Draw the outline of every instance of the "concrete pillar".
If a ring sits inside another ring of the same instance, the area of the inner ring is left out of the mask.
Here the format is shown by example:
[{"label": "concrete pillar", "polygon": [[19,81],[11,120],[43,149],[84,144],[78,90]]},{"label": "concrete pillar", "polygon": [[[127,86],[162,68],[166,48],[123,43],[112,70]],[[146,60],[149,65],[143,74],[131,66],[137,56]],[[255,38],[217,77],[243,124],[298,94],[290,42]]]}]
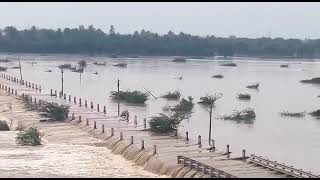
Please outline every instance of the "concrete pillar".
[{"label": "concrete pillar", "polygon": [[114,128],[111,128],[111,136],[114,136]]},{"label": "concrete pillar", "polygon": [[146,129],[146,118],[143,119],[144,129]]},{"label": "concrete pillar", "polygon": [[85,100],[85,106],[87,109],[87,100]]},{"label": "concrete pillar", "polygon": [[79,116],[79,120],[81,123],[81,116]]},{"label": "concrete pillar", "polygon": [[71,95],[69,95],[69,102],[71,102]]},{"label": "concrete pillar", "polygon": [[123,134],[124,133],[120,132],[120,139],[122,142],[123,138]]},{"label": "concrete pillar", "polygon": [[186,133],[186,140],[189,141],[188,130]]},{"label": "concrete pillar", "polygon": [[230,151],[228,143],[226,146],[226,154],[230,154]]},{"label": "concrete pillar", "polygon": [[142,151],[145,147],[144,146],[144,140],[141,140],[141,149]]},{"label": "concrete pillar", "polygon": [[105,133],[105,128],[103,123],[102,126],[102,133]]},{"label": "concrete pillar", "polygon": [[94,121],[94,129],[96,129],[97,128],[96,123],[96,121]]},{"label": "concrete pillar", "polygon": [[75,118],[75,114],[73,112],[72,114],[72,120],[76,119]]},{"label": "concrete pillar", "polygon": [[156,147],[156,145],[153,145],[153,154],[154,156],[157,152]]},{"label": "concrete pillar", "polygon": [[245,149],[243,149],[242,152],[242,157],[243,161],[244,161],[246,157],[245,154]]},{"label": "concrete pillar", "polygon": [[82,105],[82,101],[80,97],[79,99],[79,105],[81,108]]},{"label": "concrete pillar", "polygon": [[86,126],[89,126],[89,119],[87,117],[86,122]]},{"label": "concrete pillar", "polygon": [[133,144],[134,143],[133,139],[134,141],[134,137],[132,135],[131,138],[130,144]]},{"label": "concrete pillar", "polygon": [[91,103],[91,109],[93,109],[94,108],[93,103],[92,101]]},{"label": "concrete pillar", "polygon": [[106,106],[104,106],[103,109],[104,114],[106,114]]},{"label": "concrete pillar", "polygon": [[198,148],[201,148],[202,147],[201,140],[201,135],[199,135],[198,138]]},{"label": "concrete pillar", "polygon": [[97,112],[100,112],[99,104],[97,104]]},{"label": "concrete pillar", "polygon": [[74,97],[74,102],[76,105],[76,97]]}]

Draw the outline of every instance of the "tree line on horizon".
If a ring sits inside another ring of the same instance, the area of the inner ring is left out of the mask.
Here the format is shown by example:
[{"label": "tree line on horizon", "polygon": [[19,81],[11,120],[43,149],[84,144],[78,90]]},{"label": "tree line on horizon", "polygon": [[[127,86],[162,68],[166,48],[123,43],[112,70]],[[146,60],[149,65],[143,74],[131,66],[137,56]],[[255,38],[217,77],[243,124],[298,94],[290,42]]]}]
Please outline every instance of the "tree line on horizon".
[{"label": "tree line on horizon", "polygon": [[211,36],[202,37],[188,34],[181,32],[178,35],[171,31],[163,35],[144,30],[136,31],[132,34],[124,34],[116,33],[114,26],[111,25],[109,32],[105,33],[100,29],[96,29],[91,25],[86,28],[82,25],[77,28],[51,29],[40,29],[33,26],[29,29],[19,30],[13,26],[8,26],[0,30],[0,52],[23,53],[83,53],[92,55],[97,54],[130,55],[142,55],[187,56],[226,56],[224,57],[239,55],[249,56],[276,57],[303,58],[315,58],[320,57],[320,39],[310,40],[274,38],[239,38],[232,36],[226,38]]}]

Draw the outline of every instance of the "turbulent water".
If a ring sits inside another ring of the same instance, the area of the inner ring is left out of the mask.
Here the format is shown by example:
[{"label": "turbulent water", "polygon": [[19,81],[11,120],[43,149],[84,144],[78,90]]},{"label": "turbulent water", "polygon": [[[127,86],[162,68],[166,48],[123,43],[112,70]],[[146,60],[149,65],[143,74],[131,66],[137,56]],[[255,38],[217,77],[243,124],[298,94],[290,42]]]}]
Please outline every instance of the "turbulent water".
[{"label": "turbulent water", "polygon": [[[234,61],[239,65],[235,67],[218,66],[223,61],[199,60],[189,60],[185,63],[173,63],[170,58],[141,58],[131,59],[126,58],[114,59],[103,57],[89,57],[77,55],[49,55],[45,56],[33,55],[20,55],[21,59],[23,76],[25,80],[40,83],[47,93],[51,88],[55,90],[61,90],[61,73],[57,66],[68,62],[75,66],[79,60],[86,60],[88,64],[83,74],[75,73],[65,69],[64,76],[64,90],[68,94],[98,103],[102,106],[106,105],[108,111],[116,112],[118,106],[109,97],[111,91],[116,90],[118,77],[120,81],[120,90],[138,90],[143,91],[148,90],[158,97],[169,91],[178,90],[182,93],[182,97],[193,96],[196,103],[202,95],[218,92],[223,93],[223,97],[218,100],[213,111],[213,136],[219,149],[224,148],[226,144],[230,144],[231,151],[241,153],[241,149],[246,149],[248,153],[253,153],[309,171],[320,174],[320,156],[316,153],[320,152],[320,120],[307,115],[303,118],[283,117],[278,114],[285,110],[293,112],[311,111],[319,109],[320,96],[320,86],[300,83],[301,80],[320,76],[320,63],[316,61],[300,61],[244,60]],[[209,115],[207,109],[201,105],[196,104],[191,118],[183,123],[183,127],[179,129],[183,136],[185,131],[189,131],[189,135],[195,139],[200,133],[204,140],[208,139],[208,128]],[[170,101],[160,98],[156,99],[151,96],[144,106],[137,106],[120,103],[121,110],[128,109],[133,121],[133,115],[138,115],[138,123],[142,124],[142,119],[150,117],[162,111],[162,107],[166,105],[174,105],[178,101]],[[231,114],[235,110],[241,110],[249,106],[254,109],[257,116],[255,120],[248,122],[225,121],[217,118],[221,115]],[[242,101],[236,98],[237,93],[248,93],[252,96],[250,101]],[[260,81],[259,90],[247,89],[246,86]],[[111,65],[120,62],[128,63],[127,68],[118,68]],[[18,65],[17,60],[9,63],[0,63],[1,66],[13,67]],[[19,69],[8,69],[7,73],[19,77]],[[211,75],[221,74],[225,77],[221,79],[211,78]],[[106,61],[106,66],[97,66],[92,63]],[[289,68],[280,68],[280,64],[289,63]],[[18,55],[1,55],[12,59]],[[182,76],[182,81],[176,78]],[[44,72],[51,69],[53,72]]]}]

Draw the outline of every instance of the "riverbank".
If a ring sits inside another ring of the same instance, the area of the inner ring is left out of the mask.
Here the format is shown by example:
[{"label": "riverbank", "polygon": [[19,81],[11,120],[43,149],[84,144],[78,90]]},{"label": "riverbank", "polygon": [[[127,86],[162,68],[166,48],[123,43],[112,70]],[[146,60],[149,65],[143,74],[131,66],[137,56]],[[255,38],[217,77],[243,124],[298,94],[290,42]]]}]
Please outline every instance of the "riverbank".
[{"label": "riverbank", "polygon": [[[135,166],[132,162],[125,160],[122,156],[114,154],[102,144],[102,140],[95,138],[90,134],[82,131],[76,127],[64,122],[55,123],[51,122],[39,122],[40,118],[36,112],[29,111],[25,111],[20,101],[12,97],[7,96],[2,91],[0,94],[0,120],[6,120],[9,125],[12,120],[11,131],[1,131],[0,134],[0,162],[0,177],[35,177],[39,178],[56,177],[142,177],[158,177],[157,175],[145,171],[139,166]],[[17,131],[15,129],[20,124],[27,127],[38,127],[43,135],[42,140],[42,145],[33,147],[31,146],[19,146],[15,144],[15,139]],[[12,111],[9,107],[10,103],[12,107]]]}]

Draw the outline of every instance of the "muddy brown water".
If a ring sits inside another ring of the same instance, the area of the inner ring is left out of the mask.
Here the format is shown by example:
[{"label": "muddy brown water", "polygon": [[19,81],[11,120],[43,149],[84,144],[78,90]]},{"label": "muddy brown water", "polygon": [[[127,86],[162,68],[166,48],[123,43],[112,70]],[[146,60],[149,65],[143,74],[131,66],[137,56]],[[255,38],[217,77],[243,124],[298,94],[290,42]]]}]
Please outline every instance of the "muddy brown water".
[{"label": "muddy brown water", "polygon": [[[285,110],[296,112],[304,111],[308,112],[319,109],[320,98],[316,97],[320,94],[319,85],[301,84],[299,80],[320,77],[320,63],[316,61],[298,61],[294,60],[284,61],[265,60],[261,61],[246,59],[235,61],[239,66],[234,67],[218,66],[223,61],[199,60],[189,60],[185,63],[173,63],[170,58],[121,58],[115,59],[103,57],[89,57],[77,55],[51,55],[43,56],[27,54],[21,55],[24,80],[40,83],[48,94],[50,89],[61,90],[61,74],[57,66],[66,63],[77,65],[78,60],[86,60],[88,65],[82,74],[65,70],[64,77],[65,82],[64,89],[67,94],[85,99],[100,104],[100,110],[105,104],[108,111],[116,112],[117,108],[116,102],[112,101],[109,96],[111,91],[116,90],[117,81],[119,77],[121,90],[138,90],[142,91],[146,88],[158,97],[169,91],[180,90],[182,97],[193,96],[196,103],[201,97],[209,93],[222,92],[224,96],[217,102],[213,112],[213,136],[218,147],[224,148],[226,144],[230,144],[231,151],[240,153],[242,149],[246,149],[248,153],[253,153],[309,171],[320,174],[320,155],[320,120],[307,115],[303,118],[281,117],[279,113]],[[183,136],[186,130],[194,140],[200,134],[205,142],[208,137],[208,123],[209,115],[206,108],[195,103],[191,119],[185,121],[179,131]],[[121,110],[128,109],[131,115],[129,120],[133,120],[134,115],[138,115],[138,124],[142,125],[142,120],[162,112],[162,107],[166,105],[174,105],[178,101],[170,101],[160,98],[156,99],[151,96],[144,106],[138,106],[121,103]],[[241,110],[249,106],[256,111],[256,119],[249,122],[225,121],[217,118],[221,115],[229,114],[236,110]],[[237,93],[248,93],[252,96],[250,101],[242,101],[236,98]],[[247,89],[246,86],[260,81],[259,90]],[[7,73],[19,77],[19,69],[8,69]],[[114,67],[112,64],[123,62],[128,64],[127,68]],[[92,63],[96,61],[106,61],[106,66],[97,66]],[[19,63],[14,61],[9,63],[0,63],[4,66],[15,66]],[[225,77],[221,79],[211,78],[211,75],[221,74]],[[280,68],[280,64],[288,63],[290,68]],[[18,56],[15,54],[2,56],[12,58]],[[182,81],[176,78],[182,76]],[[51,69],[53,72],[44,72]]]}]

